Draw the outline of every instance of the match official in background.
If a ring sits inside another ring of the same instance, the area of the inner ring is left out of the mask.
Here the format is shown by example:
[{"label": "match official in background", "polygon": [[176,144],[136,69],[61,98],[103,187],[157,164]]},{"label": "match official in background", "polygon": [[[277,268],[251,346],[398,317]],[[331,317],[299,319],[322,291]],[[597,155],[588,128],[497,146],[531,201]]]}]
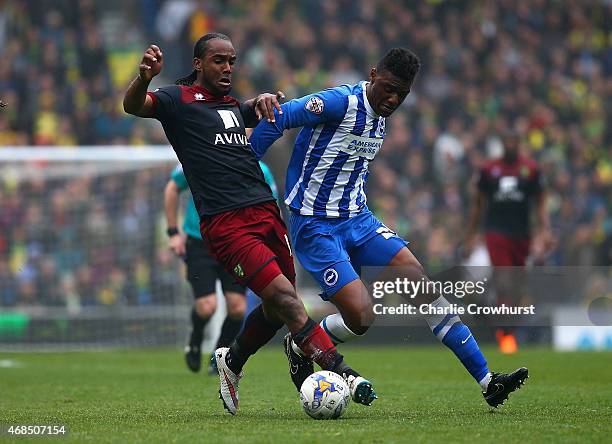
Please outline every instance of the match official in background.
[{"label": "match official in background", "polygon": [[[245,294],[246,288],[237,282],[210,253],[202,239],[199,227],[199,217],[181,165],[179,163],[173,171],[164,191],[164,204],[169,240],[169,248],[178,256],[183,258],[187,267],[187,279],[192,287],[195,303],[191,313],[191,322],[192,326],[188,342],[185,348],[185,357],[187,365],[194,373],[201,369],[201,346],[204,336],[204,328],[217,309],[216,280],[220,280],[227,308],[227,313],[215,349],[229,346],[241,328],[247,305]],[[179,194],[184,191],[188,191],[189,195],[185,209],[182,234],[178,228],[178,220]],[[266,181],[270,187],[274,197],[277,197],[277,186],[270,170],[265,163],[259,162]],[[213,353],[209,362],[208,371],[210,375],[217,375],[216,362]],[[257,298],[251,293],[251,298]]]},{"label": "match official in background", "polygon": [[[226,303],[227,311],[215,349],[228,346],[240,330],[246,308],[245,287],[239,284],[210,254],[202,238],[199,227],[200,220],[181,165],[179,163],[173,171],[164,191],[164,205],[170,249],[178,256],[183,258],[186,264],[186,277],[192,288],[195,302],[191,312],[191,330],[185,350],[186,365],[195,373],[201,369],[201,346],[204,336],[204,329],[217,309],[216,280],[220,280]],[[179,194],[184,191],[189,191],[189,196],[185,210],[182,234],[178,228],[178,220]],[[208,370],[214,376],[217,372],[213,353]]]}]

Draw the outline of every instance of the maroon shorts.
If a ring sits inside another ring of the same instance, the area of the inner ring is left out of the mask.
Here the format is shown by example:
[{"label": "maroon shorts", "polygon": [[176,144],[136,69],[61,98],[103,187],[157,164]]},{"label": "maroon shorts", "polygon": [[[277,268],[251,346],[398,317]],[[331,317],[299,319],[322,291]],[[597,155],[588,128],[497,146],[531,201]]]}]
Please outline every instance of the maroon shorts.
[{"label": "maroon shorts", "polygon": [[258,295],[277,275],[283,274],[295,286],[295,271],[286,228],[277,205],[273,200],[251,206],[228,211],[208,217],[202,221],[200,228],[203,238],[207,242],[212,253],[225,268],[239,283],[248,287]]},{"label": "maroon shorts", "polygon": [[492,232],[488,232],[485,236],[486,243],[490,258],[493,266],[524,266],[529,253],[530,241],[528,238],[514,238],[498,233]]}]

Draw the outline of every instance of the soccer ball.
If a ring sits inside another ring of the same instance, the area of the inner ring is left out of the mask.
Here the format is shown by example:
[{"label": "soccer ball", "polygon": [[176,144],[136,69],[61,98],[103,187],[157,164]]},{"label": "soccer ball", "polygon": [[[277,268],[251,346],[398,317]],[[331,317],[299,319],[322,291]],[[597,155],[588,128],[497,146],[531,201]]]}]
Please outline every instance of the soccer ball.
[{"label": "soccer ball", "polygon": [[350,400],[350,391],[348,386],[344,379],[336,373],[329,371],[319,371],[310,375],[303,383],[300,389],[300,397],[303,409],[309,416],[315,419],[335,419],[340,417],[348,407]]}]

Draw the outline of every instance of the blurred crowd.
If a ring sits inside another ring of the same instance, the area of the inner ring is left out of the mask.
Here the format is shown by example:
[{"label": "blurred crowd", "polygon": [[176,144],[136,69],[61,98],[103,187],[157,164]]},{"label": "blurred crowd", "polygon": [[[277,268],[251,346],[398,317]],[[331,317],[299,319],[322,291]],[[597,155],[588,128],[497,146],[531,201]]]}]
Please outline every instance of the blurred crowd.
[{"label": "blurred crowd", "polygon": [[[117,173],[117,164],[97,165],[95,174],[80,174],[57,176],[50,175],[27,181],[6,181],[0,199],[0,306],[26,305],[34,307],[40,304],[67,308],[72,312],[79,312],[82,307],[98,305],[116,305],[174,304],[180,301],[181,278],[177,261],[165,245],[165,234],[159,217],[164,208],[161,193],[173,164]],[[80,168],[75,163],[71,168]]]},{"label": "blurred crowd", "polygon": [[[612,261],[612,131],[609,126],[612,97],[612,2],[605,0],[565,1],[543,0],[457,1],[336,0],[280,1],[115,0],[5,0],[0,3],[0,98],[9,105],[0,111],[0,145],[167,144],[159,123],[151,119],[135,119],[122,112],[121,102],[126,86],[136,74],[143,50],[154,41],[164,50],[164,70],[152,87],[170,83],[191,72],[193,42],[208,31],[227,32],[238,52],[233,95],[245,99],[263,91],[283,90],[289,99],[342,83],[354,83],[367,77],[369,70],[390,46],[406,46],[417,52],[423,67],[405,104],[388,120],[386,141],[371,168],[368,185],[369,207],[408,241],[418,258],[429,267],[456,263],[465,228],[471,180],[483,161],[501,152],[499,135],[510,127],[521,132],[523,152],[539,161],[549,190],[548,206],[557,243],[554,250],[537,261],[553,265],[610,265]],[[148,172],[131,179],[137,183],[114,209],[109,209],[94,178],[68,183],[49,197],[47,183],[11,188],[0,180],[0,292],[12,281],[13,297],[0,293],[0,304],[28,303],[48,274],[56,276],[55,288],[74,286],[88,273],[107,283],[135,281],[138,274],[156,277],[156,266],[165,262],[163,241],[141,243],[130,235],[118,240],[120,247],[104,254],[106,241],[121,220],[146,214],[148,223],[156,222],[161,206],[161,192],[166,176],[154,177]],[[279,141],[266,159],[282,184],[293,135]],[[82,224],[74,230],[92,230],[81,247],[64,249],[63,224]],[[121,178],[111,180],[110,195],[122,188]],[[138,297],[135,291],[131,300],[146,304],[156,297]],[[21,253],[24,267],[16,268],[12,258]],[[154,237],[154,227],[137,233]],[[75,192],[62,192],[71,183]],[[66,220],[78,214],[78,222]],[[101,295],[96,303],[108,303]],[[40,249],[27,247],[33,241]]]}]

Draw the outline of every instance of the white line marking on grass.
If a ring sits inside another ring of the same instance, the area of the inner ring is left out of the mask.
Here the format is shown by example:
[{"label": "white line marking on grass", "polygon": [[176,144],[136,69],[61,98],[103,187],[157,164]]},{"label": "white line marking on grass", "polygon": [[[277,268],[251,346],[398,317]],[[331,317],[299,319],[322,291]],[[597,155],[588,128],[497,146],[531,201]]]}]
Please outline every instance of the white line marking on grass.
[{"label": "white line marking on grass", "polygon": [[25,365],[21,362],[7,359],[3,360],[0,360],[0,368],[20,368],[24,366]]}]

